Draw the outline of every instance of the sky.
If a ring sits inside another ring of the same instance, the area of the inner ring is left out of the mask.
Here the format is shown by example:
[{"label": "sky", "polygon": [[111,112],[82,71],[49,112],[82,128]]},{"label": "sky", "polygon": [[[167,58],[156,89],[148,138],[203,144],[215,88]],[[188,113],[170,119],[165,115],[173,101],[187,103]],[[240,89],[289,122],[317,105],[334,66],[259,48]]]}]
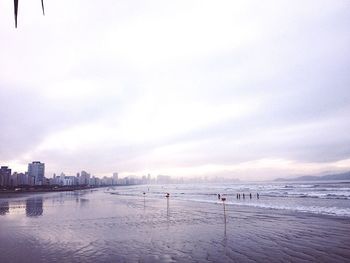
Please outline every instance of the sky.
[{"label": "sky", "polygon": [[300,175],[350,171],[350,2],[346,0],[286,1],[224,1],[108,0],[44,1],[46,16],[42,15],[40,0],[19,1],[18,29],[14,28],[13,1],[0,0],[0,163],[20,172],[26,171],[28,163],[37,160],[45,162],[47,178],[61,172],[72,175],[84,169],[100,177],[117,171],[122,175],[164,174],[176,177],[239,178],[245,180],[262,180]]}]

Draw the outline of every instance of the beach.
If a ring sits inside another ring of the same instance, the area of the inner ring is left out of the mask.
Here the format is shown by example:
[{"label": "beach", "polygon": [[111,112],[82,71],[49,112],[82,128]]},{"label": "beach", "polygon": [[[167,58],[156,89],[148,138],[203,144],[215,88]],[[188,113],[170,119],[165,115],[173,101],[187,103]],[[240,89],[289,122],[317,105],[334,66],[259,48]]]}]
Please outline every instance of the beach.
[{"label": "beach", "polygon": [[271,209],[253,206],[226,204],[226,224],[224,214],[223,203],[213,196],[213,202],[205,202],[177,199],[176,197],[154,196],[140,193],[133,195],[128,194],[119,191],[108,189],[55,193],[38,193],[16,198],[0,198],[0,262],[182,262],[345,262],[350,260],[350,221],[348,217],[327,215],[278,209]]}]

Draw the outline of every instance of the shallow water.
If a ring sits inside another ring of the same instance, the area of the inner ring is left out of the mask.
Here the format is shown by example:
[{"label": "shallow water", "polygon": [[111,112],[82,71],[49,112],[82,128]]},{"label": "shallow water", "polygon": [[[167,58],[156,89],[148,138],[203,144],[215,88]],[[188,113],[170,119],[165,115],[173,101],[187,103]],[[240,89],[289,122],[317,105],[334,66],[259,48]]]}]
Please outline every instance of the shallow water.
[{"label": "shallow water", "polygon": [[[350,257],[350,221],[347,217],[333,216],[245,206],[226,205],[226,224],[224,220],[223,203],[198,201],[185,197],[183,201],[172,192],[169,199],[165,198],[163,190],[175,189],[185,191],[177,186],[156,186],[152,187],[138,186],[136,187],[118,187],[114,189],[100,189],[96,191],[83,191],[60,193],[32,194],[27,196],[12,198],[0,198],[0,262],[155,262],[279,262],[286,261],[303,262],[307,261],[322,262],[346,262]],[[261,196],[260,201],[266,197]]]},{"label": "shallow water", "polygon": [[[227,198],[227,204],[249,206],[274,209],[283,209],[293,211],[306,212],[338,216],[345,216],[350,217],[350,182],[286,182],[260,183],[255,183],[217,184],[203,184],[171,185],[137,186],[111,190],[116,194],[132,196],[138,196],[143,190],[148,196],[158,198],[164,195],[165,192],[169,192],[174,199],[202,202],[218,202],[216,195],[219,193]],[[237,199],[237,193],[241,194],[240,199]],[[256,193],[260,193],[260,198],[257,199]],[[252,193],[252,198],[248,195]],[[245,198],[242,197],[244,192]]]}]

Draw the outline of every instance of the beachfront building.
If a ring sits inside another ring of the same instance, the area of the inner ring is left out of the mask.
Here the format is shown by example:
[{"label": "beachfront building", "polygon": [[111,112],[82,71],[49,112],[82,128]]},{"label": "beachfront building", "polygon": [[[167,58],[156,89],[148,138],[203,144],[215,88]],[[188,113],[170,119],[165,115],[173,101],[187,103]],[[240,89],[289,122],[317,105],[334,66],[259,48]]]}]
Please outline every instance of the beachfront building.
[{"label": "beachfront building", "polygon": [[45,169],[45,164],[38,161],[34,161],[34,162],[28,164],[28,175],[34,179],[34,185],[43,185],[44,181]]},{"label": "beachfront building", "polygon": [[89,185],[90,179],[90,174],[85,171],[81,171],[78,183],[80,185]]},{"label": "beachfront building", "polygon": [[112,185],[117,185],[118,183],[118,173],[116,172],[112,174],[114,175],[113,176]]},{"label": "beachfront building", "polygon": [[0,171],[0,187],[5,187],[10,186],[11,173],[11,169],[8,168],[8,166],[1,166]]},{"label": "beachfront building", "polygon": [[17,173],[17,185],[28,185],[29,183],[28,178],[28,174],[27,172],[25,173]]},{"label": "beachfront building", "polygon": [[77,177],[73,176],[65,176],[63,180],[63,186],[71,186],[78,185],[78,182]]},{"label": "beachfront building", "polygon": [[28,185],[28,173],[19,173],[15,172],[11,175],[10,186],[19,186]]},{"label": "beachfront building", "polygon": [[105,176],[100,180],[100,185],[106,186],[113,185],[113,177],[109,177]]}]

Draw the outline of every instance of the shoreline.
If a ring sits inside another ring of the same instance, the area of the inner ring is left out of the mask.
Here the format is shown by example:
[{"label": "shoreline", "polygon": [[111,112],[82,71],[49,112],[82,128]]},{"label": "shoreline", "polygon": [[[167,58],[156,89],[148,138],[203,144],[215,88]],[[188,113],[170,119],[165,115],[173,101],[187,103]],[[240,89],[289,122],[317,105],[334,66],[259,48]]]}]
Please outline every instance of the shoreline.
[{"label": "shoreline", "polygon": [[50,187],[31,187],[21,188],[7,189],[5,190],[1,189],[0,192],[0,198],[5,196],[7,195],[14,196],[22,194],[33,193],[48,193],[63,192],[67,192],[72,191],[96,189],[101,188],[108,187],[110,186],[101,186],[95,187],[83,186],[77,187],[78,186],[69,187],[71,186],[60,187],[56,187],[56,186],[52,188]]}]

